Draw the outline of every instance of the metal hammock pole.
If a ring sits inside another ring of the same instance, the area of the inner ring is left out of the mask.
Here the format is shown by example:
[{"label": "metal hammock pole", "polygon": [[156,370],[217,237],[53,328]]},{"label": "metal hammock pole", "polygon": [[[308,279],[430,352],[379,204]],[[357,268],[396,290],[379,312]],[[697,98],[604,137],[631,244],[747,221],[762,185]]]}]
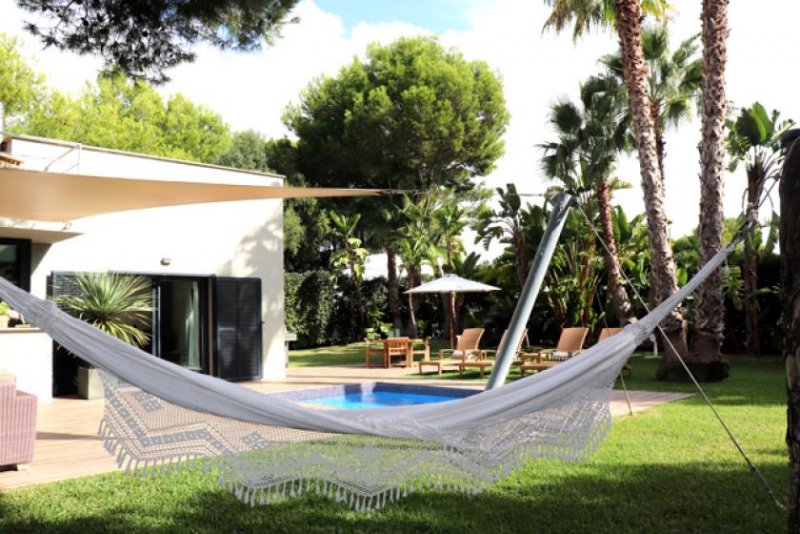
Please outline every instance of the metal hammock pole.
[{"label": "metal hammock pole", "polygon": [[515,356],[515,348],[519,346],[535,302],[543,282],[570,208],[574,201],[574,197],[570,193],[562,192],[555,197],[552,211],[544,234],[538,248],[504,339],[499,347],[495,364],[487,385],[486,390],[497,388],[503,385]]}]

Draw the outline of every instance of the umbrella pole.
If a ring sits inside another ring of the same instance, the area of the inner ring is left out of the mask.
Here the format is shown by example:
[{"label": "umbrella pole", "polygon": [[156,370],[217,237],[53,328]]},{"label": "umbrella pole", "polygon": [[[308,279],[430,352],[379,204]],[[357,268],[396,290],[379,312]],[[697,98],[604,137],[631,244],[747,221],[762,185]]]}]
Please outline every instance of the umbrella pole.
[{"label": "umbrella pole", "polygon": [[450,317],[450,340],[451,350],[455,350],[455,343],[454,345],[455,337],[455,292],[450,292],[449,295],[450,299],[449,300],[449,310],[448,310]]}]

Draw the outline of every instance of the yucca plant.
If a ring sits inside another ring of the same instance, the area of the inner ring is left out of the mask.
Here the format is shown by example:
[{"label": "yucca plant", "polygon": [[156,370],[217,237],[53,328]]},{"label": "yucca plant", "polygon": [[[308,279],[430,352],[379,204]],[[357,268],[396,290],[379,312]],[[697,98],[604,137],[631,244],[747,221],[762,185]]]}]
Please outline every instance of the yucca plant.
[{"label": "yucca plant", "polygon": [[152,306],[150,287],[150,281],[145,277],[120,273],[105,272],[101,273],[80,273],[75,276],[73,290],[75,294],[56,297],[55,302],[62,308],[78,318],[127,343],[141,347],[148,343],[150,336],[139,327],[150,325]]}]

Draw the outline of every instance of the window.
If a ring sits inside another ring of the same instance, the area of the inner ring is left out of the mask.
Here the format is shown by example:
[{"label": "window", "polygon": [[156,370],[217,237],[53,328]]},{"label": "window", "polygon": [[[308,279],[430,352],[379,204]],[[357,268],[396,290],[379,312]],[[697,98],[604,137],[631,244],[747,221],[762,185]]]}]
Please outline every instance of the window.
[{"label": "window", "polygon": [[0,238],[0,276],[28,292],[30,289],[31,244],[31,240],[25,240]]}]

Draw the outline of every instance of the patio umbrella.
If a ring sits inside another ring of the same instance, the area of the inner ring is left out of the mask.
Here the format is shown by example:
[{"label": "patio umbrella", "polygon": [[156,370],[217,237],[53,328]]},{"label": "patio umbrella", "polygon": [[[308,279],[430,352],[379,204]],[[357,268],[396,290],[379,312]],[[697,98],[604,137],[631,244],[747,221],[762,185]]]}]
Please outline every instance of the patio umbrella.
[{"label": "patio umbrella", "polygon": [[453,347],[455,334],[454,330],[455,316],[455,294],[466,292],[487,292],[500,290],[500,288],[460,277],[454,274],[447,274],[441,277],[413,288],[404,292],[406,294],[441,293],[450,293],[450,334],[451,348]]}]

